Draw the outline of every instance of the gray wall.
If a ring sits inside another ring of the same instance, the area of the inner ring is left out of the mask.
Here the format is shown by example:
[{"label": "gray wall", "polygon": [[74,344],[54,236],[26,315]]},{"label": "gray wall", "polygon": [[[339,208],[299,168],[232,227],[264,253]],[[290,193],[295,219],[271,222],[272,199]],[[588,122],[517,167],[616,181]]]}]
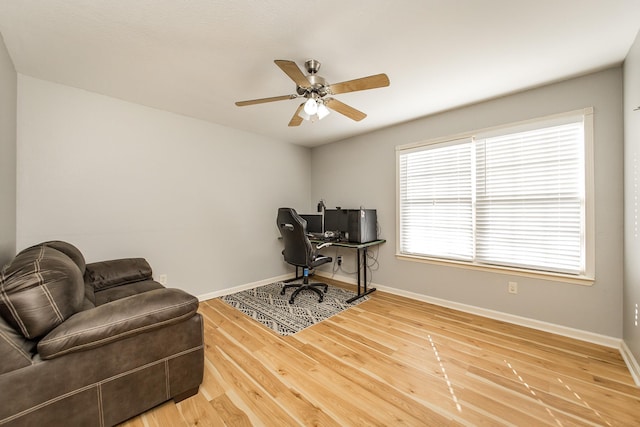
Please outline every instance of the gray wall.
[{"label": "gray wall", "polygon": [[[428,117],[336,143],[312,149],[312,202],[323,198],[329,206],[377,208],[382,238],[389,240],[379,250],[379,268],[373,275],[373,282],[400,290],[501,312],[618,338],[622,337],[622,269],[623,175],[622,68],[617,67],[600,72]],[[588,286],[401,260],[395,258],[396,236],[396,195],[395,146],[582,108],[594,106],[595,150],[595,174],[596,280],[594,286]],[[515,295],[507,293],[508,281],[518,281],[519,293]]]},{"label": "gray wall", "polygon": [[179,287],[199,296],[281,275],[290,271],[282,259],[275,220],[278,207],[284,205],[308,207],[310,191],[310,150],[241,131],[41,80],[19,74],[17,173],[18,202],[17,243],[18,249],[46,240],[61,239],[77,245],[89,261],[135,256],[148,258],[156,275],[167,274],[169,287]]},{"label": "gray wall", "polygon": [[624,269],[624,303],[623,310],[624,340],[636,360],[640,362],[640,329],[637,311],[640,306],[640,190],[640,110],[633,111],[640,106],[640,33],[639,33],[624,63],[624,152],[625,172],[624,177],[625,191],[624,252],[625,256]]},{"label": "gray wall", "polygon": [[0,34],[0,268],[15,255],[16,249],[16,114],[17,92],[17,76],[12,62],[5,47],[4,41]]}]

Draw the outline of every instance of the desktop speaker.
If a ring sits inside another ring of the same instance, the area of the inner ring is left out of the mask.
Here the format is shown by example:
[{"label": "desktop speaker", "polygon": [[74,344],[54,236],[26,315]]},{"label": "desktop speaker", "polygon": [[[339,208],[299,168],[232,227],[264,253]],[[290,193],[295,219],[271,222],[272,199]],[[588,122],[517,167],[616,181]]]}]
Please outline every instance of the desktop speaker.
[{"label": "desktop speaker", "polygon": [[375,209],[349,209],[347,215],[347,229],[349,242],[358,243],[365,243],[373,241],[377,239],[377,214]]}]

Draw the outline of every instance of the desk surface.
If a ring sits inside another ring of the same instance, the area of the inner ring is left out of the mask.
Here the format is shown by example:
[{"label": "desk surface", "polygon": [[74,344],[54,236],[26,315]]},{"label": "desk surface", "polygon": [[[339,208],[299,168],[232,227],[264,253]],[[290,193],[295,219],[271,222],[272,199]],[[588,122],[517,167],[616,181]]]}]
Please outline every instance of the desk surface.
[{"label": "desk surface", "polygon": [[361,249],[373,246],[379,245],[387,241],[384,239],[378,239],[370,242],[364,243],[358,243],[342,241],[321,240],[315,239],[309,239],[315,243],[330,243],[334,246],[341,247],[357,249]]}]

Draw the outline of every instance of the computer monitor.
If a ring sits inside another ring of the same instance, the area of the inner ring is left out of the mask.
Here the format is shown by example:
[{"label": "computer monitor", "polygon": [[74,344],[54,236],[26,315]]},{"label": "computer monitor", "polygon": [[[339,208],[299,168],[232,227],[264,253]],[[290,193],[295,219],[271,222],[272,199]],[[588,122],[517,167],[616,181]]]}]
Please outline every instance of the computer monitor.
[{"label": "computer monitor", "polygon": [[348,230],[348,211],[344,209],[326,209],[325,212],[325,226],[324,224],[325,231],[328,231],[336,233],[341,233],[343,236]]},{"label": "computer monitor", "polygon": [[301,217],[307,221],[307,225],[306,229],[307,233],[322,233],[324,232],[322,224],[322,214],[300,214]]}]

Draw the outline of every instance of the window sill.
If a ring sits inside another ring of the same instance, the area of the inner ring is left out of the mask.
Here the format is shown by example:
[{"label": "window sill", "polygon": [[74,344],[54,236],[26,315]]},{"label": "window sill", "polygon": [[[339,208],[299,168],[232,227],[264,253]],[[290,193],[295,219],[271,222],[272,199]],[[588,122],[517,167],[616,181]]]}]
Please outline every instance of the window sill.
[{"label": "window sill", "polygon": [[586,286],[593,286],[595,278],[584,276],[578,276],[566,274],[540,271],[498,266],[483,265],[462,261],[449,260],[411,255],[401,254],[396,253],[396,258],[400,260],[410,261],[438,265],[448,266],[466,269],[476,270],[503,274],[514,275],[539,279],[555,281]]}]

